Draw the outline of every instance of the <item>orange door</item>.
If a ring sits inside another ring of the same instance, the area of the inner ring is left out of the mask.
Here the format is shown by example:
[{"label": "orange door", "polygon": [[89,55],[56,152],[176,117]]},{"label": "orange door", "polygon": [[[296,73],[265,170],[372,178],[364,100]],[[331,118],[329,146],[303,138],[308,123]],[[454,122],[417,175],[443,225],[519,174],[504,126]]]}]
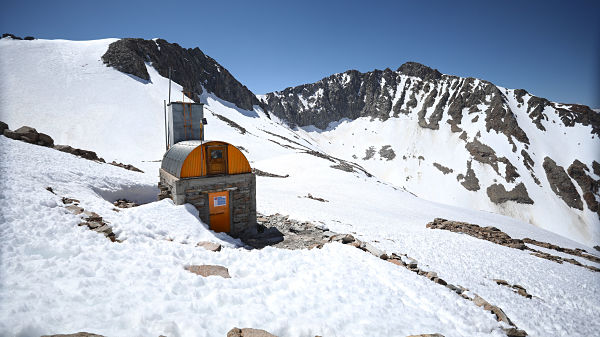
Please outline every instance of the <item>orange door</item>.
[{"label": "orange door", "polygon": [[212,175],[227,174],[227,145],[219,145],[217,146],[207,146],[207,175]]},{"label": "orange door", "polygon": [[230,232],[230,222],[229,199],[229,191],[223,191],[221,192],[208,193],[208,197],[209,195],[210,229],[211,229],[217,232]]}]

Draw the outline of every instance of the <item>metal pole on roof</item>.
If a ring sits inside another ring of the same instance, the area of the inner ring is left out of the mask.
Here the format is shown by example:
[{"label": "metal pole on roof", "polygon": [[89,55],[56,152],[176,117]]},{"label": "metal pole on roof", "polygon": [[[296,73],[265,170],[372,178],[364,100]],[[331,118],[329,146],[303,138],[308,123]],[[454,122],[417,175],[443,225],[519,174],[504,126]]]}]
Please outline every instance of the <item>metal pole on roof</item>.
[{"label": "metal pole on roof", "polygon": [[171,103],[171,67],[169,67],[169,95],[168,100],[169,98],[169,103]]},{"label": "metal pole on roof", "polygon": [[164,114],[165,132],[165,142],[166,150],[168,150],[168,132],[167,117],[166,100],[164,100]]}]

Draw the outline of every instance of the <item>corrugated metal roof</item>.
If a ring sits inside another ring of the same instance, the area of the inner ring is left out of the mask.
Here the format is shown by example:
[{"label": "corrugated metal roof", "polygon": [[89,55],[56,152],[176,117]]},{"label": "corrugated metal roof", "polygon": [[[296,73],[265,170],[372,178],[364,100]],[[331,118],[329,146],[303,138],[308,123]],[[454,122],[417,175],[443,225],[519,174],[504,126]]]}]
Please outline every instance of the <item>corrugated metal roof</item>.
[{"label": "corrugated metal roof", "polygon": [[185,160],[192,151],[200,145],[214,142],[218,143],[229,144],[222,141],[211,141],[190,140],[186,141],[179,142],[171,146],[165,153],[160,167],[179,179],[181,174],[181,169]]},{"label": "corrugated metal roof", "polygon": [[202,144],[202,142],[198,140],[193,140],[191,141],[186,141],[180,142],[171,146],[169,150],[164,154],[161,166],[161,168],[178,178],[180,177],[181,168],[184,161],[190,153],[194,149]]}]

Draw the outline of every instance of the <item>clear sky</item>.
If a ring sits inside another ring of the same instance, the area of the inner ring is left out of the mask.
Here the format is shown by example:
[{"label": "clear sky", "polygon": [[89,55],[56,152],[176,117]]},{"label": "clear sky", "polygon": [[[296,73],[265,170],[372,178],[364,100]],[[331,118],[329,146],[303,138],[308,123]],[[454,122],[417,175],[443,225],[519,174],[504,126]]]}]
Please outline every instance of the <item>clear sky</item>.
[{"label": "clear sky", "polygon": [[318,80],[331,74],[351,69],[367,72],[374,69],[397,68],[406,61],[420,62],[448,74],[481,78],[507,88],[523,88],[536,95],[560,102],[585,104],[600,109],[600,1],[375,1],[311,1],[217,1],[70,1],[56,0],[50,1],[10,0],[3,2],[0,12],[0,31],[22,36],[30,35],[38,38],[84,40],[112,37],[162,38],[189,48],[198,47],[223,65],[241,82],[255,93],[260,94]]}]

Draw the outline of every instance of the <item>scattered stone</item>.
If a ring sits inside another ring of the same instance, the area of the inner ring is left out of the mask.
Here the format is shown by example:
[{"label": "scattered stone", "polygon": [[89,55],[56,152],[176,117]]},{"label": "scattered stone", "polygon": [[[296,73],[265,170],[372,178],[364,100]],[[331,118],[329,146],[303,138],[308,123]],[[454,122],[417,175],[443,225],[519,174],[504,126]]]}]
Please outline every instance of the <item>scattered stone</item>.
[{"label": "scattered stone", "polygon": [[584,250],[580,249],[572,249],[568,248],[560,247],[556,245],[545,242],[543,242],[528,238],[523,238],[523,242],[534,245],[542,247],[548,249],[556,250],[556,251],[572,255],[582,257],[596,263],[600,263],[600,258],[596,256],[589,254]]},{"label": "scattered stone", "polygon": [[599,251],[600,251],[600,246],[597,245],[593,247],[595,249]]},{"label": "scattered stone", "polygon": [[63,197],[62,200],[63,204],[73,204],[71,203],[78,204],[80,201],[79,200],[65,197]]},{"label": "scattered stone", "polygon": [[513,322],[511,321],[501,308],[500,308],[496,306],[492,306],[492,307],[490,310],[492,313],[496,315],[498,321],[501,321],[513,326],[514,326]]},{"label": "scattered stone", "polygon": [[108,164],[119,167],[132,171],[137,172],[144,173],[143,171],[130,164],[117,163],[116,161],[112,161],[112,162]]},{"label": "scattered stone", "polygon": [[412,335],[406,337],[444,337],[443,335],[438,333],[433,333],[435,334],[426,334]]},{"label": "scattered stone", "polygon": [[70,205],[65,207],[67,210],[76,215],[83,213],[84,209],[78,206],[74,205]]},{"label": "scattered stone", "polygon": [[343,244],[347,244],[351,243],[355,241],[355,238],[350,234],[338,234],[331,237],[330,237],[329,241],[334,242],[340,242]]},{"label": "scattered stone", "polygon": [[507,335],[507,337],[524,337],[528,336],[526,332],[524,330],[520,330],[516,328],[507,328],[509,329],[504,329],[504,330]]},{"label": "scattered stone", "polygon": [[52,187],[46,187],[46,190],[50,192],[51,192],[51,193],[56,195],[57,194],[53,191]]},{"label": "scattered stone", "polygon": [[197,246],[213,252],[217,252],[221,251],[222,247],[221,244],[216,243],[212,242],[202,241],[203,242],[198,242]]},{"label": "scattered stone", "polygon": [[263,171],[255,168],[252,168],[252,171],[255,175],[260,176],[266,177],[281,178],[285,178],[289,177],[289,174],[284,175],[280,175]]},{"label": "scattered stone", "polygon": [[136,203],[128,200],[126,199],[119,199],[114,202],[113,203],[114,206],[121,208],[130,208],[139,206],[140,205]]},{"label": "scattered stone", "polygon": [[222,266],[216,265],[192,265],[186,266],[183,268],[195,274],[205,277],[212,276],[219,276],[225,278],[231,278],[227,268]]},{"label": "scattered stone", "polygon": [[494,281],[499,285],[505,285],[505,286],[509,285],[507,281],[499,279],[495,279],[492,281]]},{"label": "scattered stone", "polygon": [[386,257],[385,259],[387,259],[387,256],[384,252],[370,244],[371,243],[363,242],[360,246],[359,248],[362,250],[367,252],[375,256],[383,259],[383,257]]},{"label": "scattered stone", "polygon": [[244,328],[240,329],[236,327],[232,328],[227,334],[227,337],[278,337],[264,330],[258,329],[248,328]]},{"label": "scattered stone", "polygon": [[312,196],[309,192],[308,195],[305,197],[307,198],[322,202],[329,202],[329,201],[322,198]]}]

